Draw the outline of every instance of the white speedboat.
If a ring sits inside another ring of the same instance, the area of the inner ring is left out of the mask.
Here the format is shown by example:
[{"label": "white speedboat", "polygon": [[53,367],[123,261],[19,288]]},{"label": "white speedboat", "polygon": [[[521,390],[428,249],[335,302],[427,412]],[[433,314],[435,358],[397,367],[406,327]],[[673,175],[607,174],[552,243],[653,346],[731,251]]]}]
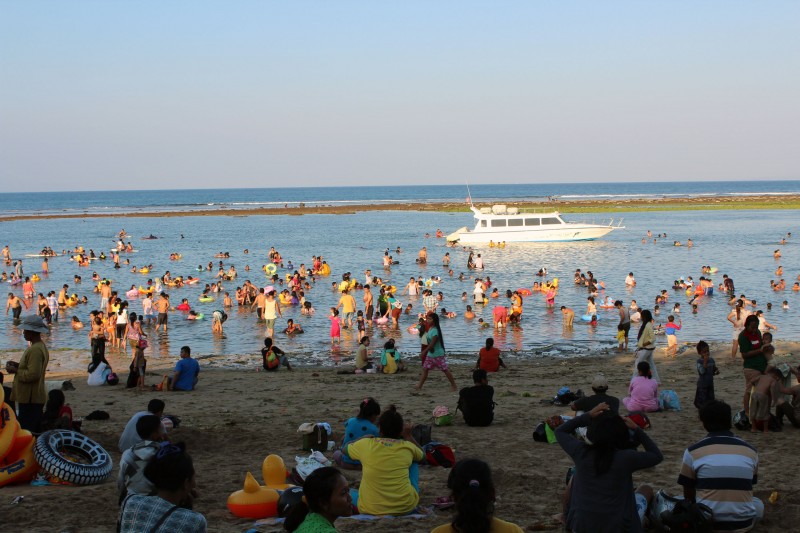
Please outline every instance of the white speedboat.
[{"label": "white speedboat", "polygon": [[474,230],[464,227],[447,236],[448,242],[457,242],[465,244],[515,242],[548,242],[593,240],[602,237],[616,229],[624,229],[621,219],[615,226],[613,219],[605,224],[582,223],[564,221],[558,211],[542,212],[529,212],[504,205],[495,205],[490,208],[486,207],[479,209],[474,206],[469,206],[476,220]]}]

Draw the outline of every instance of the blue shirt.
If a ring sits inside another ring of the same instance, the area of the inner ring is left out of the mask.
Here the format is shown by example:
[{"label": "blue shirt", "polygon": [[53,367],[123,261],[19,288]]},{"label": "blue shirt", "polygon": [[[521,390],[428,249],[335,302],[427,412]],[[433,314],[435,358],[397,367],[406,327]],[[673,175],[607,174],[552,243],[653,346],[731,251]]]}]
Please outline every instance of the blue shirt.
[{"label": "blue shirt", "polygon": [[[362,437],[370,435],[375,437],[379,437],[379,431],[376,425],[366,419],[361,419],[354,417],[347,420],[342,445],[342,450],[346,449],[346,445],[351,442],[358,440]],[[361,463],[352,459],[345,453],[342,460],[352,465]]]},{"label": "blue shirt", "polygon": [[179,373],[177,380],[172,385],[173,389],[188,391],[193,390],[195,382],[200,370],[198,362],[190,357],[179,359],[174,370]]}]

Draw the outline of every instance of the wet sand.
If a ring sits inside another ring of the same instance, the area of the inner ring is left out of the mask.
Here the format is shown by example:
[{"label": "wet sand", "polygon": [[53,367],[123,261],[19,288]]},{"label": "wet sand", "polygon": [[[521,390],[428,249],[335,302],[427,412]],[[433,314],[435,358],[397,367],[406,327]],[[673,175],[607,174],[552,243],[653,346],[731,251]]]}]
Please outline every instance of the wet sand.
[{"label": "wet sand", "polygon": [[[800,209],[800,195],[757,195],[731,197],[727,196],[709,197],[593,200],[538,202],[505,202],[509,206],[545,210],[557,210],[564,213],[588,211],[623,212],[646,210],[691,210],[716,209]],[[444,202],[440,203],[413,203],[303,206],[299,205],[271,208],[235,209],[223,208],[186,211],[140,212],[134,211],[130,212],[67,214],[0,215],[0,221],[48,219],[71,218],[112,218],[121,216],[141,218],[154,217],[210,216],[302,215],[311,214],[351,214],[364,211],[469,211],[468,206],[463,202]],[[480,207],[491,204],[475,204]]]},{"label": "wet sand", "polygon": [[[443,374],[433,371],[421,394],[412,394],[420,369],[419,361],[412,357],[409,372],[395,375],[338,375],[335,368],[301,368],[291,373],[283,369],[274,375],[256,371],[256,361],[237,370],[203,369],[199,388],[193,393],[161,393],[126,390],[123,386],[91,388],[86,385],[84,374],[64,373],[53,367],[47,379],[72,377],[77,390],[65,393],[77,417],[98,409],[111,413],[109,421],[84,421],[83,430],[111,452],[115,463],[113,478],[98,486],[7,487],[0,490],[1,530],[96,532],[114,531],[117,508],[117,439],[129,416],[145,408],[149,400],[158,396],[167,402],[167,412],[182,418],[182,425],[171,433],[173,441],[185,441],[195,460],[199,495],[195,508],[207,517],[210,531],[241,532],[252,526],[253,520],[234,518],[225,507],[227,495],[240,488],[248,469],[260,480],[260,464],[268,453],[280,454],[291,470],[301,452],[297,426],[306,421],[328,421],[337,432],[336,441],[340,439],[344,421],[355,414],[358,403],[366,396],[376,397],[384,408],[393,402],[409,422],[429,424],[433,408],[444,404],[454,411],[458,396],[450,392]],[[549,415],[568,413],[566,408],[541,404],[563,385],[589,392],[593,375],[602,370],[609,379],[613,396],[625,397],[633,361],[633,353],[568,359],[543,358],[509,363],[510,368],[490,377],[497,404],[494,424],[486,428],[468,428],[458,414],[454,426],[433,428],[433,438],[452,445],[458,458],[481,457],[493,467],[498,497],[496,514],[531,531],[560,529],[553,516],[559,513],[565,473],[572,462],[558,446],[534,442],[531,437],[535,425]],[[661,349],[655,353],[664,388],[677,390],[684,410],[652,414],[649,433],[665,454],[665,460],[653,469],[637,473],[634,480],[680,495],[677,480],[683,449],[705,435],[692,404],[696,380],[694,348],[686,345],[678,359],[665,359]],[[736,432],[759,449],[761,462],[755,494],[766,501],[774,490],[780,493],[776,504],[767,504],[767,520],[755,531],[786,532],[800,515],[800,493],[796,483],[794,451],[800,438],[800,430],[787,426],[783,432],[766,435]],[[427,531],[449,520],[449,511],[436,511],[426,518],[363,522],[341,519],[335,523],[339,531],[369,531],[378,533]],[[721,372],[715,379],[716,394],[738,410],[743,390],[741,360],[730,360],[728,344],[718,344],[712,350]],[[447,469],[424,466],[421,470],[421,505],[430,506],[437,497],[446,495]],[[778,343],[778,353],[778,360],[800,363],[800,342]],[[458,387],[469,386],[471,369],[468,365],[453,365]],[[151,367],[146,383],[155,383],[166,369]],[[357,486],[361,473],[349,471],[345,473],[352,486]],[[281,531],[280,526],[261,526],[259,532]],[[25,495],[23,504],[11,505],[12,498]]]}]

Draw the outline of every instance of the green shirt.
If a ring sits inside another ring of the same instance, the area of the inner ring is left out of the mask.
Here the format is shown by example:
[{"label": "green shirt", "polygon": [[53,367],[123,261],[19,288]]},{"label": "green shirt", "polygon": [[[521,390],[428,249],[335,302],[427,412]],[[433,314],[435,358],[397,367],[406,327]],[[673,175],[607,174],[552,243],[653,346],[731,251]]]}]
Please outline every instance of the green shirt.
[{"label": "green shirt", "polygon": [[336,533],[337,531],[333,525],[328,520],[318,513],[310,512],[301,524],[295,531],[295,533]]},{"label": "green shirt", "polygon": [[[756,347],[752,341],[748,336],[746,331],[741,332],[737,340],[741,354],[744,354],[757,348],[761,347],[761,333],[757,331],[755,335],[758,341]],[[762,353],[753,357],[743,359],[743,368],[757,370],[763,373],[766,370],[767,364],[766,358]]]},{"label": "green shirt", "polygon": [[[444,349],[443,349],[438,328],[432,326],[426,333],[429,348],[426,356],[434,358],[441,357],[445,355]],[[435,344],[431,344],[431,342],[434,337],[437,337],[437,340]]]}]

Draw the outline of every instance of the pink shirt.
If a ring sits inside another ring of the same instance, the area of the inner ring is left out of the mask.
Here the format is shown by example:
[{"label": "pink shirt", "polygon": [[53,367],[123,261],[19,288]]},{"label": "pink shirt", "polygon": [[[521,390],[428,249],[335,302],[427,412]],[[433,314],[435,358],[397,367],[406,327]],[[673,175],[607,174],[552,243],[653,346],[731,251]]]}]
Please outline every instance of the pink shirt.
[{"label": "pink shirt", "polygon": [[336,316],[328,316],[331,321],[330,337],[336,337],[340,336],[340,327],[339,318]]},{"label": "pink shirt", "polygon": [[654,379],[649,379],[643,376],[636,376],[631,381],[629,388],[629,397],[624,398],[623,402],[628,411],[643,411],[648,412],[657,411],[659,407],[658,398],[658,382]]}]

